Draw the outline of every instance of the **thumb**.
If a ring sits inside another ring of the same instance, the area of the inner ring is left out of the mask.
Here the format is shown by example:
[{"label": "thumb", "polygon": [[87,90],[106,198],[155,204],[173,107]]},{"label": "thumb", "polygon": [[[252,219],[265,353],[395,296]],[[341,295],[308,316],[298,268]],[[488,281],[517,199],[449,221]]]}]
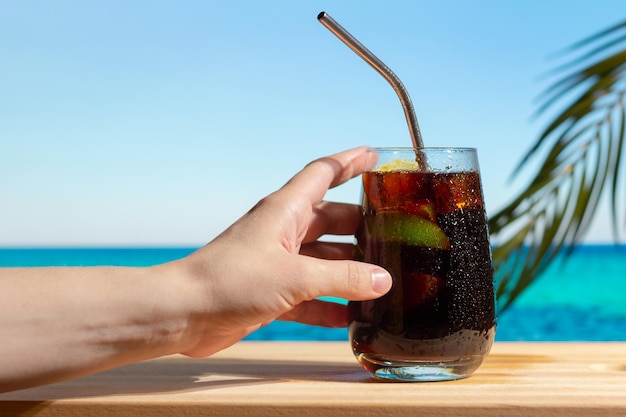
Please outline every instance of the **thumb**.
[{"label": "thumb", "polygon": [[392,285],[391,275],[384,269],[378,266],[362,262],[345,260],[323,260],[311,258],[312,268],[307,268],[311,275],[303,278],[302,283],[307,287],[305,292],[315,298],[322,296],[331,296],[355,301],[372,299],[380,297],[389,291]]}]

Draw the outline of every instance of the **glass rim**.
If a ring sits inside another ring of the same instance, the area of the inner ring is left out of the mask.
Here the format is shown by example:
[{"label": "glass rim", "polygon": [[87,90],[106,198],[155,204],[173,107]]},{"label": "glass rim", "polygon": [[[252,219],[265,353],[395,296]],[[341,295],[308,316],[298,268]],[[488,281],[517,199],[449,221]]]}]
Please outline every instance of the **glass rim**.
[{"label": "glass rim", "polygon": [[477,151],[477,148],[473,147],[461,147],[453,146],[449,147],[439,146],[433,147],[416,148],[412,147],[367,147],[366,151],[368,152],[385,151],[383,152],[404,151],[441,151]]}]

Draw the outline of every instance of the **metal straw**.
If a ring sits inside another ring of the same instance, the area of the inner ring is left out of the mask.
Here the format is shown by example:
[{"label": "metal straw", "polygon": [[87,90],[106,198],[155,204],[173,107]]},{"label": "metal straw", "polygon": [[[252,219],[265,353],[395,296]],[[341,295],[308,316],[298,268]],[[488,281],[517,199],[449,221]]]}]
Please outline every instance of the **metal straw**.
[{"label": "metal straw", "polygon": [[424,146],[414,109],[409,94],[400,80],[392,70],[387,67],[384,63],[363,45],[329,15],[325,12],[320,12],[317,19],[351,49],[371,66],[389,82],[396,92],[402,104],[409,129],[414,148],[423,148]]}]

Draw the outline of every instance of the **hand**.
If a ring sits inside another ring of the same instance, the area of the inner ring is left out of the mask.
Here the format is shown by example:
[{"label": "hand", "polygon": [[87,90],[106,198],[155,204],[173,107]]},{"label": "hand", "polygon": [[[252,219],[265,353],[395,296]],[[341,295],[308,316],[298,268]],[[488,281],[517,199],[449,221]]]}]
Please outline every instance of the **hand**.
[{"label": "hand", "polygon": [[323,202],[323,197],[328,189],[338,185],[372,167],[374,163],[362,147],[314,161],[276,192],[265,198],[228,229],[205,247],[180,260],[146,268],[126,267],[105,267],[0,268],[0,313],[3,342],[0,346],[0,391],[13,390],[77,377],[131,363],[174,353],[182,353],[192,356],[207,356],[233,344],[251,332],[276,319],[328,326],[347,326],[347,306],[316,300],[323,295],[355,300],[376,298],[387,292],[392,284],[389,274],[380,267],[350,260],[354,245],[317,241],[324,234],[353,234],[360,221],[360,208],[354,205]]},{"label": "hand", "polygon": [[352,261],[353,244],[317,241],[323,234],[353,235],[361,219],[360,206],[322,201],[326,191],[371,168],[376,161],[362,148],[358,148],[313,161],[280,189],[266,197],[228,229],[205,247],[180,261],[191,274],[198,290],[188,331],[189,345],[182,353],[192,356],[206,356],[231,345],[256,329],[277,319],[331,327],[347,326],[347,306],[315,299],[322,296],[331,296],[354,300],[374,299],[386,293],[391,288],[391,276],[383,269],[373,265]]}]

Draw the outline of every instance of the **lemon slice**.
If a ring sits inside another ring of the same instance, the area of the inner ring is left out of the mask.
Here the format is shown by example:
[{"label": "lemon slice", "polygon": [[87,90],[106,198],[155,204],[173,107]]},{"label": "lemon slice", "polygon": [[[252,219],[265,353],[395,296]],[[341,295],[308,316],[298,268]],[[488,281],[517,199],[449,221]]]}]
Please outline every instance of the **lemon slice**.
[{"label": "lemon slice", "polygon": [[450,248],[450,243],[448,238],[443,231],[436,223],[419,216],[411,215],[405,213],[396,212],[390,213],[379,214],[369,220],[370,231],[376,240],[398,241],[409,245],[427,247],[446,250]]},{"label": "lemon slice", "polygon": [[404,171],[418,170],[419,166],[416,161],[406,160],[396,159],[398,160],[393,160],[387,163],[380,166],[375,170],[378,172]]}]

